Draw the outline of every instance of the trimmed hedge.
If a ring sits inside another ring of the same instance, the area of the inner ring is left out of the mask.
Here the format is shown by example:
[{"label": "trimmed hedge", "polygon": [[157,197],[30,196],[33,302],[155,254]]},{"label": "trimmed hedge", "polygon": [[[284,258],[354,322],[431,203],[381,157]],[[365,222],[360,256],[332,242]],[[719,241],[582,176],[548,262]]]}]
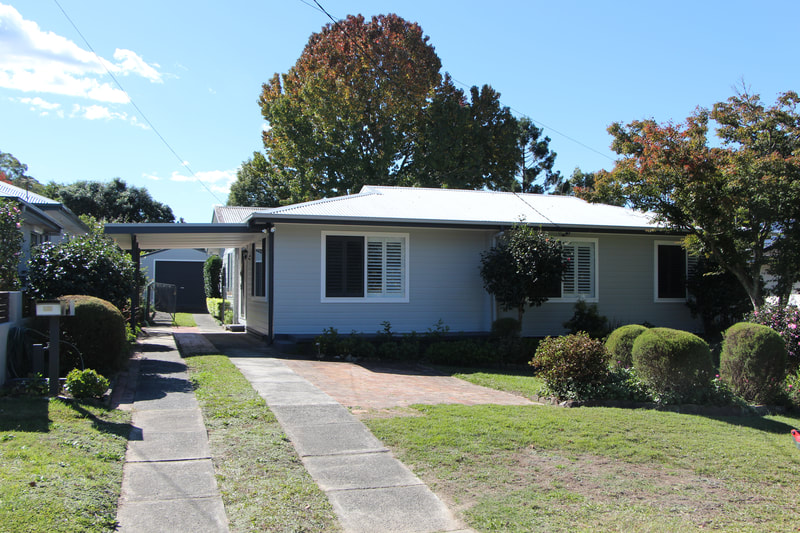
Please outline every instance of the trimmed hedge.
[{"label": "trimmed hedge", "polygon": [[122,369],[128,361],[129,353],[124,315],[110,302],[92,296],[80,295],[59,296],[60,301],[75,301],[75,315],[61,318],[61,333],[64,339],[76,345],[82,354],[84,368],[93,368],[106,376]]},{"label": "trimmed hedge", "polygon": [[694,400],[701,393],[707,390],[713,373],[713,368],[710,349],[707,343],[692,333],[668,328],[653,328],[641,333],[633,343],[632,352],[633,365],[639,377],[661,399],[670,403]]},{"label": "trimmed hedge", "polygon": [[615,329],[607,338],[605,345],[612,363],[622,367],[631,367],[633,363],[632,354],[632,350],[634,342],[639,335],[649,328],[638,324],[630,324]]},{"label": "trimmed hedge", "polygon": [[585,332],[558,337],[548,337],[540,343],[530,365],[537,368],[537,375],[545,381],[548,388],[561,399],[593,399],[602,392],[602,385],[608,380],[607,352],[602,341],[592,338]]},{"label": "trimmed hedge", "polygon": [[761,404],[773,402],[778,397],[787,373],[788,357],[785,342],[778,333],[769,327],[763,325],[745,322],[735,324],[725,331],[720,359],[720,378],[730,386],[732,391],[748,401]]}]

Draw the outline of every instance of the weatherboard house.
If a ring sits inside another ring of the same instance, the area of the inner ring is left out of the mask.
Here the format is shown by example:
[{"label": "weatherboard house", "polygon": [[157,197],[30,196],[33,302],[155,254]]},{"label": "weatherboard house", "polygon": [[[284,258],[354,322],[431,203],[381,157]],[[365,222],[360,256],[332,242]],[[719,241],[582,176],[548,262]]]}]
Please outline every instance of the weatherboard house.
[{"label": "weatherboard house", "polygon": [[453,332],[487,333],[496,318],[517,314],[503,311],[484,288],[479,271],[481,254],[490,249],[502,232],[517,223],[530,224],[561,240],[572,265],[562,280],[560,295],[524,313],[522,333],[528,337],[561,334],[579,299],[593,304],[614,323],[644,323],[693,330],[700,328],[686,306],[687,257],[680,245],[681,236],[658,227],[647,214],[621,207],[588,203],[575,197],[467,190],[366,186],[356,194],[274,208],[215,207],[212,224],[111,224],[105,229],[126,249],[207,247],[222,254],[226,297],[232,301],[236,321],[269,340],[307,338],[332,327],[341,332],[376,333],[387,320],[394,332],[425,332],[441,322]]}]

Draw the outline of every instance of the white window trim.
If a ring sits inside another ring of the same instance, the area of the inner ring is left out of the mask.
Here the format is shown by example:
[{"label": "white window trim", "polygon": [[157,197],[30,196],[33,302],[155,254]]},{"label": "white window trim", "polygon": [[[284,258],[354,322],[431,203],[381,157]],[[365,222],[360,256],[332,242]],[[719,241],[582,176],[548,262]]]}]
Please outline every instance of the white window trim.
[{"label": "white window trim", "polygon": [[[654,303],[685,303],[688,298],[688,290],[686,290],[686,295],[681,298],[658,298],[658,246],[682,246],[682,241],[660,240],[655,240],[653,247],[653,299]],[[688,280],[689,270],[689,254],[685,250],[685,263],[684,268],[685,275]]]},{"label": "white window trim", "polygon": [[[320,283],[320,303],[409,303],[410,299],[409,270],[410,258],[410,238],[408,233],[372,232],[338,231],[323,230],[321,234]],[[326,239],[327,235],[338,236],[360,236],[365,238],[364,257],[364,297],[325,297],[326,268]],[[404,238],[403,277],[403,282],[405,289],[404,297],[368,296],[367,289],[367,250],[366,241],[369,237],[390,238]]]},{"label": "white window trim", "polygon": [[[594,296],[590,297],[583,295],[574,295],[548,298],[547,302],[560,303],[575,303],[579,301],[584,301],[588,303],[598,303],[600,298],[599,291],[600,282],[599,259],[599,239],[595,238],[576,238],[572,239],[564,239],[561,243],[571,245],[585,243],[592,243],[594,248],[593,263],[593,273]],[[563,293],[563,281],[562,283],[562,295]]]}]

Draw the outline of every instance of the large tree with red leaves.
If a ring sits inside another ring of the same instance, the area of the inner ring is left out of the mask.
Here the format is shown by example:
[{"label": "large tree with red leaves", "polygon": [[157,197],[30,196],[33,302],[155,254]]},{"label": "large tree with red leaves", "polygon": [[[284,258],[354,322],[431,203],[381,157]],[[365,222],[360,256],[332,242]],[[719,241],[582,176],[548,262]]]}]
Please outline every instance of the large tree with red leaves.
[{"label": "large tree with red leaves", "polygon": [[[612,148],[622,156],[611,173],[598,173],[595,185],[598,189],[614,190],[634,207],[654,212],[657,219],[672,228],[689,232],[686,244],[696,251],[706,254],[735,276],[747,292],[754,307],[762,305],[764,299],[761,278],[764,266],[779,280],[774,292],[785,299],[794,282],[800,279],[800,156],[800,114],[796,111],[800,98],[794,91],[781,94],[774,105],[766,107],[758,96],[744,90],[709,110],[699,108],[682,124],[659,124],[653,120],[633,121],[626,126],[616,123],[608,128],[614,138]],[[716,134],[721,142],[714,146],[708,142],[709,120],[717,124]]]}]

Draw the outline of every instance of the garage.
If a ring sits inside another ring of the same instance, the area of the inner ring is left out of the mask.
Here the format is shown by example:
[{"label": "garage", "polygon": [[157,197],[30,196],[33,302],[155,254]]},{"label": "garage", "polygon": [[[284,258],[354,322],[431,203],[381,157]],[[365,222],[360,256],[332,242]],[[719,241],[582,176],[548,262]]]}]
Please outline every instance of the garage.
[{"label": "garage", "polygon": [[154,278],[157,283],[176,285],[176,311],[181,312],[199,313],[207,312],[203,274],[204,262],[187,261],[156,260],[155,265],[155,274]]}]

